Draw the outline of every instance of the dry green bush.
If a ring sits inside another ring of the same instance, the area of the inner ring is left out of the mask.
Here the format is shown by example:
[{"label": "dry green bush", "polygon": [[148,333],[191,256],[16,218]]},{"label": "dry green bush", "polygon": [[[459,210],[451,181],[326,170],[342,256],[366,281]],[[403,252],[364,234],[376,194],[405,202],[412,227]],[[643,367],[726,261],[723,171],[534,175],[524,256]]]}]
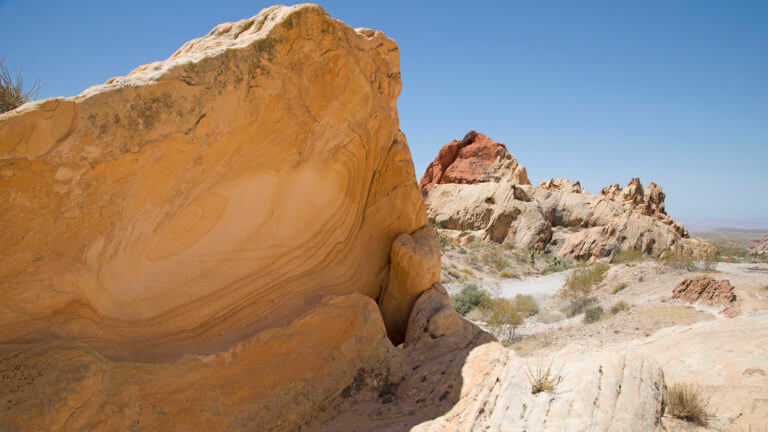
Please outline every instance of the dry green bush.
[{"label": "dry green bush", "polygon": [[503,279],[513,278],[517,278],[518,276],[515,272],[511,271],[501,271],[499,274],[499,276]]},{"label": "dry green bush", "polygon": [[643,251],[636,249],[625,249],[615,256],[612,261],[615,264],[619,264],[632,262],[639,261],[646,259],[647,255]]},{"label": "dry green bush", "polygon": [[479,308],[489,331],[500,340],[512,340],[515,335],[517,327],[522,323],[524,319],[523,315],[519,313],[512,301],[504,298],[494,298],[479,305]]},{"label": "dry green bush", "polygon": [[520,315],[521,315],[525,318],[538,314],[539,310],[539,306],[538,304],[532,295],[517,294],[513,301],[513,305]]},{"label": "dry green bush", "polygon": [[665,266],[675,268],[691,271],[695,270],[695,261],[691,255],[684,253],[680,247],[673,247],[663,253],[659,259],[659,262]]},{"label": "dry green bush", "polygon": [[449,249],[454,246],[454,240],[442,233],[438,233],[439,246],[441,251],[443,252]]},{"label": "dry green bush", "polygon": [[527,365],[525,372],[530,385],[531,385],[531,394],[537,394],[541,392],[553,393],[557,385],[561,383],[563,378],[561,374],[562,368],[556,371],[551,361],[545,365],[540,362],[537,365],[534,369]]},{"label": "dry green bush", "polygon": [[21,73],[21,69],[17,74],[15,80],[6,66],[3,58],[0,62],[0,114],[14,109],[22,105],[27,102],[37,94],[41,86],[39,81],[35,81],[30,89],[25,90]]},{"label": "dry green bush", "polygon": [[566,307],[562,310],[565,315],[570,318],[583,313],[587,308],[597,304],[597,299],[593,297],[586,297],[584,298],[571,300]]},{"label": "dry green bush", "polygon": [[602,316],[604,311],[602,307],[598,305],[599,306],[588,307],[584,312],[584,324],[590,324],[599,321]]},{"label": "dry green bush", "polygon": [[629,286],[629,284],[625,282],[624,282],[615,286],[612,291],[613,294],[617,294],[619,292],[623,290]]},{"label": "dry green bush", "polygon": [[458,313],[463,316],[490,299],[490,295],[484,290],[479,287],[475,284],[465,284],[459,294],[456,294],[451,297],[451,302]]},{"label": "dry green bush", "polygon": [[483,254],[481,258],[484,265],[498,272],[502,272],[505,268],[509,266],[509,260],[505,256],[503,252],[494,247],[492,247]]},{"label": "dry green bush", "polygon": [[622,311],[629,310],[630,306],[627,302],[623,301],[619,301],[612,306],[610,310],[613,315],[617,314]]},{"label": "dry green bush", "polygon": [[703,390],[698,384],[676,383],[668,387],[666,395],[667,405],[670,414],[675,417],[690,422],[701,425],[705,425],[707,417],[707,408],[709,403],[709,399],[705,398]]},{"label": "dry green bush", "polygon": [[598,263],[592,265],[580,267],[574,270],[567,278],[565,282],[564,287],[560,292],[560,296],[574,300],[588,297],[591,293],[595,285],[603,281],[606,273],[610,266],[605,263]]}]

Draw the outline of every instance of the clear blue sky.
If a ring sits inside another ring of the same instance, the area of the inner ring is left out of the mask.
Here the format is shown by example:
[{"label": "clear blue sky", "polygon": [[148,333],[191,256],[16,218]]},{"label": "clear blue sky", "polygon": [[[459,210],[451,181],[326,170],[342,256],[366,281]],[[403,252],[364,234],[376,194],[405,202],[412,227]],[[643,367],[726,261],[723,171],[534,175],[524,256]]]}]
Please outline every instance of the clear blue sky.
[{"label": "clear blue sky", "polygon": [[[439,2],[391,0],[387,2],[327,1],[320,3],[330,14],[352,26],[379,29],[399,43],[404,87],[398,104],[402,126],[410,144],[419,178],[442,144],[474,128],[503,143],[525,165],[534,184],[555,176],[579,180],[592,193],[611,183],[625,183],[634,176],[663,185],[669,213],[679,219],[731,219],[768,218],[768,1],[557,1]],[[45,85],[39,96],[72,96],[113,76],[124,75],[138,65],[167,58],[185,41],[205,34],[217,23],[250,17],[272,2],[224,0],[194,1],[0,0],[0,54],[12,68],[21,64],[27,81],[38,77]]]}]

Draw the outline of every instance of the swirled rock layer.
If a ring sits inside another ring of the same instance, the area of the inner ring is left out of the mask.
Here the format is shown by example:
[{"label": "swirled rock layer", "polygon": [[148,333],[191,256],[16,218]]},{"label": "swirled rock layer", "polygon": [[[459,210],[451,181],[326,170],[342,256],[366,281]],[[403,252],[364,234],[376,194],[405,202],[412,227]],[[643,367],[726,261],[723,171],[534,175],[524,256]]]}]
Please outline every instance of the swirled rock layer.
[{"label": "swirled rock layer", "polygon": [[[435,280],[413,273],[407,262],[394,262],[402,296],[388,299],[382,316],[376,304],[389,285],[393,240],[416,232],[428,223],[407,144],[399,128],[396,100],[401,88],[398,45],[378,31],[349,28],[314,5],[269,8],[250,19],[218,25],[208,35],[188,42],[167,60],[146,65],[71,98],[46,99],[0,115],[0,353],[3,368],[18,360],[32,369],[4,388],[0,429],[114,430],[127,428],[294,430],[353,381],[356,370],[365,367],[386,377],[393,365],[380,359],[397,359],[384,329],[395,328],[402,334],[415,298],[439,278],[439,259],[425,252],[416,261],[421,268],[437,268]],[[408,245],[413,251],[432,251],[434,236],[415,235]]]}]

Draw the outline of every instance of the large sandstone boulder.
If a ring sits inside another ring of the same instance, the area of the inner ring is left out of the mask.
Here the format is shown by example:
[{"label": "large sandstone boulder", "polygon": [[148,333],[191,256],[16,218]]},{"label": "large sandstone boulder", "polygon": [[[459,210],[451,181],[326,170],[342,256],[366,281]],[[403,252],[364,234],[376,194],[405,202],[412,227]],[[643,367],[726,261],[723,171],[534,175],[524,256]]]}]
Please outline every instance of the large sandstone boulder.
[{"label": "large sandstone boulder", "polygon": [[443,229],[462,232],[471,231],[474,236],[498,243],[508,243],[519,249],[547,250],[565,258],[583,260],[611,258],[623,249],[638,249],[655,257],[679,243],[689,249],[693,246],[684,227],[666,214],[664,202],[665,196],[660,186],[652,183],[645,189],[636,177],[624,189],[615,184],[604,189],[599,196],[583,191],[579,183],[563,179],[553,179],[535,186],[530,185],[524,168],[506,150],[504,146],[473,130],[462,141],[452,141],[444,146],[435,160],[427,169],[420,183],[427,207],[427,212],[430,222]]},{"label": "large sandstone boulder", "polygon": [[[427,221],[405,137],[399,130],[396,100],[401,88],[398,46],[378,31],[348,28],[315,5],[267,8],[251,19],[219,25],[204,37],[188,42],[167,60],[147,65],[70,98],[55,98],[29,104],[0,116],[0,339],[0,369],[20,371],[3,389],[1,430],[116,430],[134,426],[141,429],[294,430],[351,383],[359,369],[386,376],[397,362],[384,328],[403,330],[415,298],[435,281],[440,269],[434,236],[417,234]],[[404,246],[391,247],[401,234],[410,239]],[[375,305],[383,298],[382,317]]]}]

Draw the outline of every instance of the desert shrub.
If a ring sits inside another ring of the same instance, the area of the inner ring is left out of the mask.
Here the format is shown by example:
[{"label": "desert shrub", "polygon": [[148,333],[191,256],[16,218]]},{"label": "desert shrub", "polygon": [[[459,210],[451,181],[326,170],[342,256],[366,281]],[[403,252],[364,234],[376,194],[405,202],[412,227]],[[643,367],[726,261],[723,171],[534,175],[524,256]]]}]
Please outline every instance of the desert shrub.
[{"label": "desert shrub", "polygon": [[501,340],[510,340],[514,338],[517,327],[523,322],[524,318],[518,311],[512,301],[504,298],[494,298],[484,302],[480,305],[480,309],[489,331]]},{"label": "desert shrub", "polygon": [[641,275],[638,279],[638,282],[644,282],[645,278],[645,277]]},{"label": "desert shrub", "polygon": [[615,286],[612,291],[613,294],[617,294],[619,292],[623,290],[629,286],[629,284],[625,282],[624,282]]},{"label": "desert shrub", "polygon": [[501,271],[499,275],[500,277],[504,279],[511,278],[517,278],[518,276],[515,272],[511,271]]},{"label": "desert shrub", "polygon": [[560,293],[561,296],[572,299],[576,299],[588,297],[591,293],[594,286],[604,280],[605,274],[610,267],[607,263],[598,263],[592,265],[581,267],[574,270],[567,278],[563,288]]},{"label": "desert shrub", "polygon": [[503,271],[507,267],[509,266],[509,262],[502,252],[494,248],[492,248],[486,252],[482,256],[482,261],[484,265],[499,272]]},{"label": "desert shrub", "polygon": [[513,304],[516,310],[525,318],[535,315],[539,312],[539,306],[538,304],[532,295],[517,294],[513,300]]},{"label": "desert shrub", "polygon": [[455,270],[453,269],[449,269],[447,272],[449,276],[454,277],[452,278],[457,279],[461,278],[461,274]]},{"label": "desert shrub", "polygon": [[453,246],[454,242],[451,238],[442,233],[438,233],[439,246],[441,251],[444,251],[448,249]]},{"label": "desert shrub", "polygon": [[41,86],[39,82],[35,81],[29,89],[25,90],[20,69],[17,74],[15,80],[7,68],[3,58],[0,62],[0,114],[14,109],[22,105],[27,102],[37,94]]},{"label": "desert shrub", "polygon": [[587,308],[597,304],[597,299],[593,297],[586,297],[584,298],[574,299],[570,301],[568,305],[563,309],[563,313],[569,318],[571,318],[584,312]]},{"label": "desert shrub", "polygon": [[570,267],[568,263],[563,261],[556,257],[552,257],[550,263],[542,270],[542,274],[546,275],[566,270]]},{"label": "desert shrub", "polygon": [[584,323],[588,324],[593,323],[599,321],[603,314],[603,308],[598,305],[597,306],[593,306],[586,309],[584,313]]},{"label": "desert shrub", "polygon": [[626,263],[643,260],[647,257],[643,251],[636,249],[625,249],[615,256],[612,262],[615,264],[619,264]]},{"label": "desert shrub", "polygon": [[612,306],[610,310],[613,315],[617,314],[622,311],[624,311],[630,309],[630,305],[627,302],[623,301],[619,301]]},{"label": "desert shrub", "polygon": [[561,370],[556,371],[553,366],[552,361],[545,365],[540,362],[534,369],[527,365],[525,372],[530,385],[531,385],[531,394],[537,394],[541,392],[545,392],[552,393],[558,384],[562,382]]},{"label": "desert shrub", "polygon": [[451,297],[452,303],[457,312],[463,316],[472,310],[490,299],[490,295],[484,290],[480,288],[475,284],[465,284],[460,292]]},{"label": "desert shrub", "polygon": [[668,409],[671,415],[680,419],[701,425],[706,425],[707,409],[710,400],[705,398],[702,388],[695,384],[676,383],[668,387],[666,395]]},{"label": "desert shrub", "polygon": [[692,271],[695,269],[695,261],[691,255],[683,252],[681,248],[677,247],[673,247],[662,254],[659,260],[664,266]]}]

